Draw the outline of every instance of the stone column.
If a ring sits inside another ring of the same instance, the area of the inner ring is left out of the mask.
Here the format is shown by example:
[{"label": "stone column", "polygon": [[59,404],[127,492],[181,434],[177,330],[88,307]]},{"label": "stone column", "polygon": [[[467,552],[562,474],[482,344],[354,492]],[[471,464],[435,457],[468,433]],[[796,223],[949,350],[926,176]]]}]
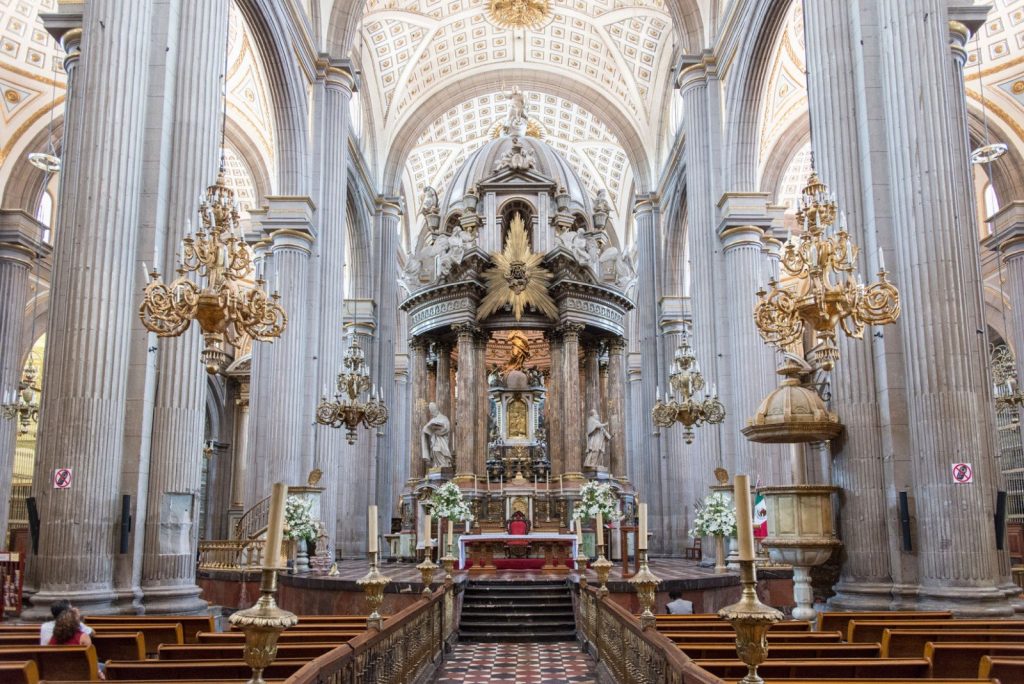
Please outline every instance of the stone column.
[{"label": "stone column", "polygon": [[[4,293],[0,301],[0,401],[11,401],[18,391],[24,365],[24,323],[30,299],[30,276],[35,260],[49,253],[50,246],[41,241],[43,227],[22,210],[0,210],[0,292]],[[0,418],[0,490],[3,494],[0,504],[0,548],[6,550],[8,520],[14,456],[19,425],[19,416],[10,419]]]},{"label": "stone column", "polygon": [[426,424],[428,412],[427,383],[427,364],[426,360],[427,346],[426,341],[420,338],[413,338],[410,342],[409,346],[412,395],[413,399],[410,414],[409,446],[410,462],[410,477],[420,479],[426,474],[427,462],[423,457],[422,444],[422,428]]},{"label": "stone column", "polygon": [[[52,359],[45,374],[34,491],[39,507],[41,526],[39,554],[32,559],[41,584],[25,617],[33,620],[49,614],[48,604],[65,597],[88,613],[111,612],[114,598],[113,569],[119,512],[129,334],[137,306],[134,268],[148,76],[148,51],[153,0],[125,4],[117,0],[97,0],[84,6],[85,42],[64,131],[64,169],[58,206],[64,207],[57,220],[52,295],[61,310],[50,318],[46,335]],[[57,490],[48,485],[54,468],[73,466],[75,478],[72,488]]]},{"label": "stone column", "polygon": [[231,493],[231,507],[237,519],[244,512],[245,500],[245,482],[248,463],[249,406],[248,385],[246,384],[236,400],[235,423],[235,433],[233,455],[233,469]]},{"label": "stone column", "polygon": [[470,400],[475,404],[475,430],[474,440],[475,450],[472,458],[474,474],[486,474],[487,446],[488,440],[489,398],[486,362],[486,349],[490,336],[490,332],[482,331],[475,337],[474,348],[474,367],[475,375],[473,395]]},{"label": "stone column", "polygon": [[461,323],[452,326],[457,335],[458,367],[456,372],[457,400],[453,425],[455,456],[455,470],[457,475],[472,473],[474,465],[476,418],[477,407],[473,399],[477,394],[475,384],[477,379],[476,364],[475,339],[480,330],[472,323]]},{"label": "stone column", "polygon": [[[950,136],[966,136],[966,131],[954,130],[955,114],[949,100],[952,89],[945,2],[941,0],[879,0],[882,34],[881,82],[889,106],[885,109],[887,129],[907,135],[910,142],[891,145],[887,157],[893,176],[902,180],[890,188],[894,219],[893,225],[904,303],[900,326],[905,330],[904,355],[906,361],[911,454],[915,464],[915,499],[918,527],[916,540],[920,564],[920,607],[940,606],[971,614],[1009,615],[1013,611],[1002,589],[1007,579],[995,550],[992,520],[995,495],[992,445],[982,429],[985,412],[990,411],[987,373],[979,372],[974,361],[979,297],[968,288],[973,277],[962,270],[965,263],[977,267],[976,255],[964,255],[963,231],[976,234],[975,216],[958,214],[958,192],[972,183],[965,160],[949,152]],[[974,485],[954,484],[949,465],[970,457],[976,468]]]},{"label": "stone column", "polygon": [[446,341],[439,341],[434,344],[437,353],[436,372],[436,401],[441,412],[447,416],[452,416],[451,357],[451,347]]},{"label": "stone column", "polygon": [[[147,612],[192,612],[206,608],[195,580],[195,563],[199,518],[207,377],[200,361],[202,335],[196,328],[173,340],[161,341],[158,353],[157,387],[154,407],[141,587]],[[178,265],[175,253],[190,220],[196,225],[197,195],[214,181],[218,166],[221,122],[221,74],[228,29],[228,8],[222,3],[182,4],[178,40],[179,49],[174,87],[174,118],[168,177],[166,231],[164,236],[162,274],[173,274]]]},{"label": "stone column", "polygon": [[628,472],[626,445],[626,431],[625,408],[627,402],[625,356],[626,342],[619,337],[609,342],[607,405],[607,420],[611,434],[609,468],[612,476],[626,476]]},{"label": "stone column", "polygon": [[581,397],[581,380],[579,370],[579,335],[585,327],[580,324],[568,323],[561,326],[563,343],[562,358],[562,432],[564,436],[564,473],[569,474],[580,474],[582,469],[583,434],[585,423],[585,416],[580,415]]},{"label": "stone column", "polygon": [[547,387],[547,393],[545,411],[547,426],[548,452],[551,463],[551,479],[565,472],[563,420],[561,404],[563,387],[563,345],[562,336],[555,331],[547,331],[545,334],[548,341],[551,360],[551,367]]},{"label": "stone column", "polygon": [[[591,341],[584,345],[583,367],[584,387],[584,420],[591,409],[597,410],[602,421],[606,421],[607,417],[601,402],[600,381],[600,346],[598,342]],[[586,440],[586,434],[583,439]]]}]

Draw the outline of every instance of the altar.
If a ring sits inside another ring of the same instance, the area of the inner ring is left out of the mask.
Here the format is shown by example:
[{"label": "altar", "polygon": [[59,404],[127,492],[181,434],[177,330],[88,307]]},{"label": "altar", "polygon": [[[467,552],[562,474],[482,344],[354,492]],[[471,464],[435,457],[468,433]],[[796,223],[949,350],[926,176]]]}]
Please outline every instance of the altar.
[{"label": "altar", "polygon": [[[540,550],[541,556],[514,559],[518,561],[542,561],[538,568],[545,571],[569,571],[569,563],[578,556],[577,537],[571,534],[547,533],[538,532],[524,535],[519,535],[504,533],[487,533],[463,535],[459,538],[459,569],[467,568],[467,561],[472,562],[470,573],[496,570],[495,551],[501,552],[509,541],[525,541]],[[470,549],[467,554],[467,545]]]}]

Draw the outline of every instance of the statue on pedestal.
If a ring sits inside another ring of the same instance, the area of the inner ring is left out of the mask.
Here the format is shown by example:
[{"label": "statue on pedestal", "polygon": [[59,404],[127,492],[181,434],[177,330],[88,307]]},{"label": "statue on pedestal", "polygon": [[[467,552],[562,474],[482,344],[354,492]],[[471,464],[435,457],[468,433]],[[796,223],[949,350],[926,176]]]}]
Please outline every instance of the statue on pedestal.
[{"label": "statue on pedestal", "polygon": [[587,451],[584,466],[588,468],[604,467],[604,457],[607,446],[607,442],[611,436],[607,429],[607,423],[601,422],[596,409],[591,409],[587,421],[586,429],[587,439]]},{"label": "statue on pedestal", "polygon": [[422,430],[422,458],[429,462],[431,468],[449,468],[453,467],[451,450],[449,446],[448,437],[450,430],[450,422],[447,416],[441,413],[435,402],[430,402],[428,409],[431,418]]}]

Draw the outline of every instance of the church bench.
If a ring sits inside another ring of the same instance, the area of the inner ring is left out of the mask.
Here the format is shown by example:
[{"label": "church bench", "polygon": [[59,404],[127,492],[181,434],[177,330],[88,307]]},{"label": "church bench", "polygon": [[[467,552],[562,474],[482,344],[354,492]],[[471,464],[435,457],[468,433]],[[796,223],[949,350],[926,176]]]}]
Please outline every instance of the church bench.
[{"label": "church bench", "polygon": [[[225,660],[184,660],[162,661],[157,660],[137,661],[107,661],[105,673],[108,680],[177,680],[204,681],[218,679],[233,679],[246,680],[251,677],[252,670],[242,659],[229,659]],[[295,659],[291,660],[277,659],[264,670],[264,678],[283,679],[289,677],[308,663],[308,659]]]},{"label": "church bench", "polygon": [[882,657],[922,657],[927,642],[1014,643],[1024,642],[1024,631],[1004,630],[923,630],[911,629],[887,629],[883,632],[882,645]]},{"label": "church bench", "polygon": [[[732,625],[723,619],[716,621],[696,621],[683,624],[665,625],[658,624],[659,631],[669,631],[675,633],[680,633],[688,631],[698,632],[717,631],[733,631]],[[772,625],[769,631],[778,632],[810,632],[810,623],[805,621],[784,621]]]},{"label": "church bench", "polygon": [[39,645],[39,637],[40,639],[39,628],[33,631],[15,632],[6,632],[0,633],[0,646],[30,645]]},{"label": "church bench", "polygon": [[925,648],[924,656],[931,661],[931,673],[949,677],[974,677],[978,675],[982,656],[1005,657],[1024,657],[1024,644],[972,643],[937,643],[929,642]]},{"label": "church bench", "polygon": [[[828,659],[853,658],[876,658],[880,656],[880,646],[876,644],[855,644],[836,643],[832,644],[769,644],[768,661],[781,659],[786,660],[821,658]],[[736,655],[735,639],[732,644],[677,644],[678,648],[691,659],[709,659],[714,660],[727,659]]]},{"label": "church bench", "polygon": [[140,660],[146,658],[146,645],[144,635],[140,632],[123,633],[113,632],[96,632],[90,637],[96,650],[98,659],[101,663],[110,660]]},{"label": "church bench", "polygon": [[[1019,630],[1024,629],[1024,621],[1016,620],[1000,620],[996,619],[982,620],[952,619],[954,620],[915,621],[913,627],[918,630],[962,630],[966,631],[987,630]],[[908,625],[904,622],[872,621],[862,621],[854,620],[850,622],[846,641],[853,643],[881,643],[885,629],[907,629]]]},{"label": "church bench", "polygon": [[[244,643],[220,644],[161,645],[157,656],[159,660],[217,660],[244,659]],[[286,659],[304,659],[311,660],[336,648],[340,645],[336,643],[279,643],[277,647],[277,658]]]},{"label": "church bench", "polygon": [[815,628],[819,631],[839,630],[846,634],[851,620],[902,621],[952,619],[954,615],[949,611],[851,611],[847,612],[823,612],[818,614]]},{"label": "church bench", "polygon": [[12,684],[37,684],[39,681],[39,672],[37,664],[34,660],[18,661],[0,662],[0,682]]},{"label": "church bench", "polygon": [[117,626],[126,624],[175,623],[181,623],[184,643],[195,643],[195,635],[201,631],[210,632],[216,630],[214,617],[210,616],[150,615],[128,615],[124,616],[91,616],[83,617],[83,621],[92,627],[112,625]]},{"label": "church bench", "polygon": [[[286,642],[303,641],[313,643],[343,643],[363,634],[367,630],[362,629],[358,630],[318,631],[298,631],[286,630],[279,635],[279,643]],[[246,635],[242,632],[213,632],[213,633],[199,633],[199,644],[235,644],[244,643]]]},{"label": "church bench", "polygon": [[145,645],[145,651],[147,655],[155,655],[160,644],[184,644],[183,631],[180,623],[165,623],[156,622],[143,624],[135,623],[124,623],[115,625],[105,624],[90,625],[97,635],[111,633],[142,633]]},{"label": "church bench", "polygon": [[20,662],[30,659],[34,661],[38,669],[38,675],[41,680],[57,680],[80,679],[94,681],[99,679],[97,654],[94,646],[10,646],[0,647],[0,662]]},{"label": "church bench", "polygon": [[[879,658],[859,659],[823,659],[768,660],[758,667],[758,674],[767,679],[773,678],[788,679],[799,678],[817,680],[852,678],[860,680],[867,678],[928,678],[930,662],[925,658],[913,659],[883,659]],[[742,678],[748,673],[748,667],[737,658],[725,660],[699,659],[692,662],[714,675],[725,678]]]},{"label": "church bench", "polygon": [[1024,682],[1024,658],[983,655],[980,661],[978,673],[978,678],[990,678],[998,681],[1002,684],[1010,684],[1018,682]]},{"label": "church bench", "polygon": [[[842,642],[842,634],[838,632],[772,632],[767,637],[769,644],[796,643],[821,644]],[[696,632],[680,632],[668,631],[659,633],[677,644],[690,643],[735,643],[735,633],[726,631]]]}]

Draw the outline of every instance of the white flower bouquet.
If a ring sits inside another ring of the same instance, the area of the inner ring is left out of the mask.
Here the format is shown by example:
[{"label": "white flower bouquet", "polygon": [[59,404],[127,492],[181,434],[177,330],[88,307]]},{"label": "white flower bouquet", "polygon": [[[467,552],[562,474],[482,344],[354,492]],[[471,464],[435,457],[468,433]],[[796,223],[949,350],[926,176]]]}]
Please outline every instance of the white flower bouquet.
[{"label": "white flower bouquet", "polygon": [[722,492],[716,492],[705,498],[702,504],[696,506],[696,516],[693,522],[693,528],[687,533],[692,537],[696,538],[708,536],[717,537],[732,537],[736,535],[737,527],[735,509],[730,498]]},{"label": "white flower bouquet", "polygon": [[319,528],[311,513],[313,502],[297,496],[288,496],[285,505],[285,524],[284,537],[293,540],[301,540],[314,541],[318,538]]},{"label": "white flower bouquet", "polygon": [[622,514],[618,511],[616,496],[610,485],[606,483],[599,483],[595,481],[589,481],[580,488],[580,501],[576,503],[573,513],[573,518],[578,521],[596,518],[598,511],[602,514],[603,519],[608,522],[617,521],[622,518]]},{"label": "white flower bouquet", "polygon": [[430,501],[432,515],[438,518],[444,518],[448,520],[472,521],[473,517],[469,505],[465,500],[459,487],[454,482],[447,482],[435,491]]}]

